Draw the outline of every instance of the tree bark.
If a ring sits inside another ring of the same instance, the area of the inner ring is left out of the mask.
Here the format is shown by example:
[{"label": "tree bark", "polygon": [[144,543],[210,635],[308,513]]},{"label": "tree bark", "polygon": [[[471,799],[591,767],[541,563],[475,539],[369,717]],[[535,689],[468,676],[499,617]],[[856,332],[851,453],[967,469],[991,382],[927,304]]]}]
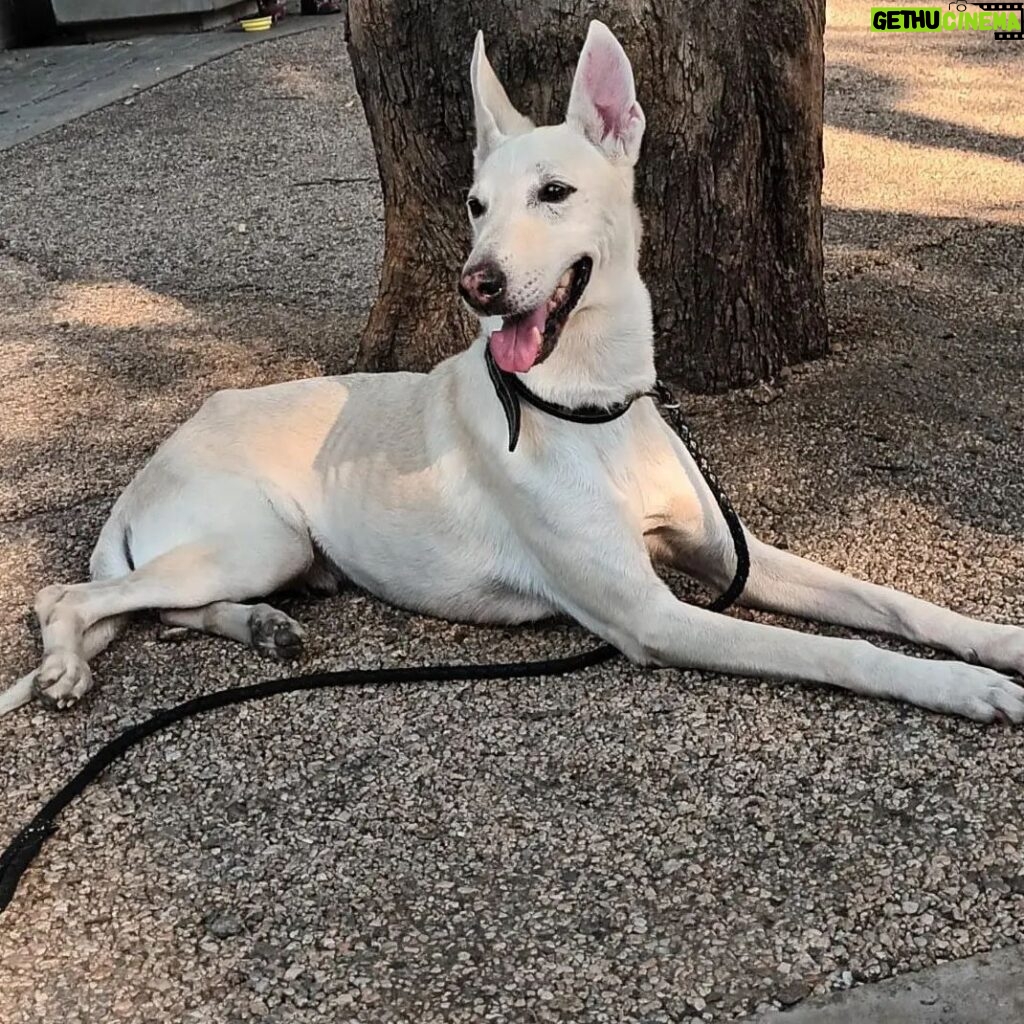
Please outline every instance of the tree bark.
[{"label": "tree bark", "polygon": [[468,70],[475,31],[483,28],[489,57],[514,104],[538,124],[562,121],[575,65],[591,17],[608,22],[632,61],[647,128],[637,173],[637,197],[646,227],[640,267],[652,294],[659,370],[698,391],[716,391],[773,377],[783,366],[825,353],[827,346],[823,285],[821,213],[824,0],[433,0],[349,0],[348,47],[377,155],[385,207],[385,251],[379,293],[361,341],[358,364],[363,369],[426,369],[466,345],[476,327],[455,296],[455,277],[470,247],[464,197],[472,178],[473,119]]}]

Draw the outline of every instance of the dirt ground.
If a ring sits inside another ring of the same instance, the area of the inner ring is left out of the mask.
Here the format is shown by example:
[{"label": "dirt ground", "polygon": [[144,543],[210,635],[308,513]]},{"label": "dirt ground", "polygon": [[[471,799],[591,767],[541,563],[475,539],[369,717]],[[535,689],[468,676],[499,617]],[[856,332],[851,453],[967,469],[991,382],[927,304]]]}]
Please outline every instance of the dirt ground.
[{"label": "dirt ground", "polygon": [[[1024,916],[1024,736],[828,691],[687,672],[644,672],[618,663],[568,679],[291,697],[219,713],[165,734],[120,763],[69,811],[0,923],[0,1015],[6,1023],[272,1020],[285,1022],[718,1021],[1021,941]],[[38,657],[30,601],[44,583],[83,578],[91,546],[112,500],[161,439],[213,390],[344,369],[375,287],[382,228],[375,167],[337,20],[319,30],[240,51],[0,154],[0,667],[13,679]],[[868,33],[862,4],[829,3],[825,206],[832,356],[754,391],[692,401],[692,416],[742,514],[761,535],[835,567],[995,621],[1024,622],[1024,418],[1021,414],[1024,234],[1024,44]],[[283,671],[220,639],[159,643],[155,623],[142,619],[97,665],[98,688],[85,706],[62,718],[33,707],[0,721],[0,843],[104,740],[157,708],[201,692]],[[311,634],[303,669],[543,657],[592,642],[567,624],[515,630],[469,629],[403,613],[353,591],[333,601],[285,603]]]}]

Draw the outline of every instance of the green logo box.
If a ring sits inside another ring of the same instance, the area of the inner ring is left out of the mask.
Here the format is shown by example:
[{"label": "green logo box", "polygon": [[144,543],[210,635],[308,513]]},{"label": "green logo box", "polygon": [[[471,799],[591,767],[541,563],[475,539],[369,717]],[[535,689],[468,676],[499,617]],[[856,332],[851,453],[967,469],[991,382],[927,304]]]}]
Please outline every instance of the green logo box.
[{"label": "green logo box", "polygon": [[960,7],[966,5],[956,4],[956,10],[933,7],[891,8],[871,7],[871,30],[890,32],[927,32],[961,30],[1004,31],[1018,34],[1021,30],[1021,12],[1019,4],[991,4],[996,10],[960,11]]}]

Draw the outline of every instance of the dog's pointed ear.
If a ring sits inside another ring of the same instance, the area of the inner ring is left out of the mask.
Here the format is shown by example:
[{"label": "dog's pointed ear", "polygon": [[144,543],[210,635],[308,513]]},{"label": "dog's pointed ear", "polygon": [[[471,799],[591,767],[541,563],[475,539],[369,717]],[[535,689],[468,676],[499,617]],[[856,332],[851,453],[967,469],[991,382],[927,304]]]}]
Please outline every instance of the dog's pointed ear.
[{"label": "dog's pointed ear", "polygon": [[575,74],[566,117],[567,122],[603,151],[613,161],[634,165],[638,157],[645,124],[645,117],[636,97],[632,67],[621,45],[609,28],[595,19],[590,25]]},{"label": "dog's pointed ear", "polygon": [[516,110],[495,73],[486,55],[482,30],[477,32],[470,71],[476,126],[476,147],[474,153],[474,165],[477,169],[492,151],[507,137],[524,133],[533,127],[532,122]]}]

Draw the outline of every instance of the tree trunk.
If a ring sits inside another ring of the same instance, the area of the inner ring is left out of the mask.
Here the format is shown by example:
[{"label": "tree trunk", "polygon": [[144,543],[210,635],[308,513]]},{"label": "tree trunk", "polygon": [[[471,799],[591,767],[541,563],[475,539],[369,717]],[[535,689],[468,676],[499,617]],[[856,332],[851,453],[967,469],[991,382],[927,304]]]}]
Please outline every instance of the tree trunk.
[{"label": "tree trunk", "polygon": [[696,390],[715,391],[772,377],[785,365],[823,354],[827,346],[823,288],[821,206],[824,0],[433,0],[349,0],[349,51],[377,155],[384,197],[386,242],[379,294],[360,343],[359,368],[424,370],[466,345],[475,327],[456,296],[455,279],[470,246],[463,198],[472,178],[473,121],[468,69],[475,31],[483,28],[491,61],[516,106],[538,123],[560,123],[589,19],[597,17],[611,26],[631,59],[648,126],[637,171],[637,195],[645,226],[641,269],[652,294],[659,370]]}]

